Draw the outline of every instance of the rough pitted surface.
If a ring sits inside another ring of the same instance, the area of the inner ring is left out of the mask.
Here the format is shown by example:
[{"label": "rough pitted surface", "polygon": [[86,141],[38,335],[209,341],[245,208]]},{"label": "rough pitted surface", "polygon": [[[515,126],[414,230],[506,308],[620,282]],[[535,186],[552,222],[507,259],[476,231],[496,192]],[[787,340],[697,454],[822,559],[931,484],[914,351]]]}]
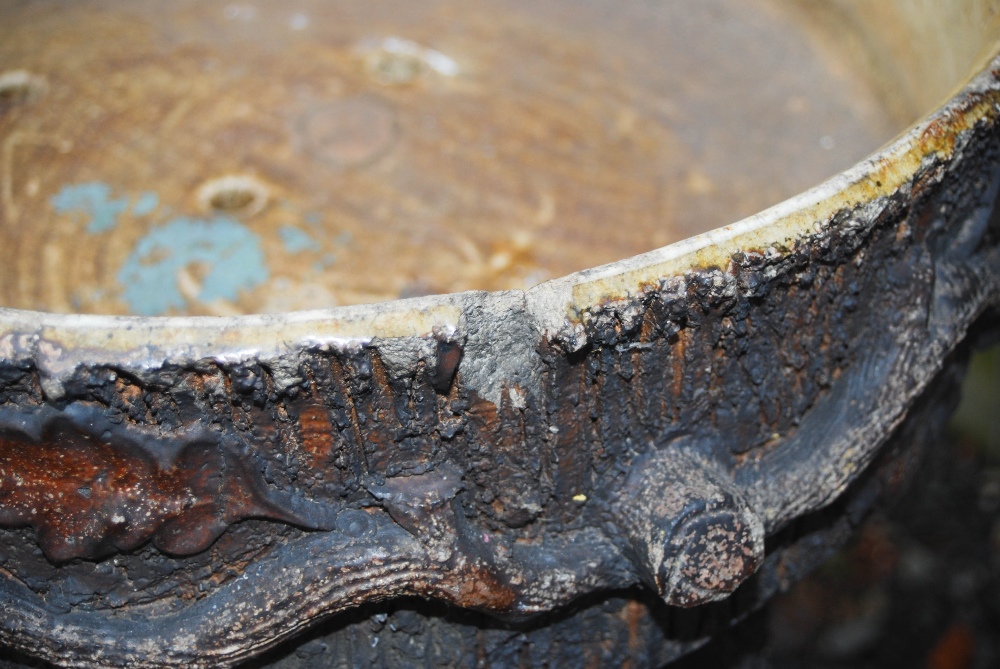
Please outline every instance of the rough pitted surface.
[{"label": "rough pitted surface", "polygon": [[[960,134],[949,158],[931,152],[913,178],[888,196],[844,206],[812,233],[782,246],[743,249],[724,266],[695,268],[644,287],[629,298],[591,306],[561,333],[540,329],[523,293],[463,294],[458,326],[420,336],[288,345],[271,354],[220,351],[211,356],[133,359],[95,363],[96,354],[25,332],[0,337],[0,532],[0,642],[25,652],[77,666],[216,666],[239,662],[303,630],[315,619],[374,607],[371,622],[348,621],[331,643],[392,664],[405,664],[401,643],[455,666],[471,658],[503,667],[545,657],[545,643],[565,654],[581,639],[605,638],[607,652],[627,650],[641,664],[665,661],[696,645],[712,626],[738,618],[843,537],[903,457],[885,445],[977,318],[1000,307],[1000,232],[994,214],[1000,160],[995,122],[988,116]],[[478,610],[468,624],[433,615],[437,605]],[[377,609],[381,603],[403,597],[437,600],[426,608]],[[688,489],[682,499],[647,493],[666,477]],[[794,529],[826,508],[837,512],[813,532]],[[644,586],[693,612],[681,612],[634,590]],[[601,663],[598,648],[590,644],[579,659]],[[693,621],[693,631],[679,635],[671,626]],[[535,639],[530,651],[512,635]]]}]

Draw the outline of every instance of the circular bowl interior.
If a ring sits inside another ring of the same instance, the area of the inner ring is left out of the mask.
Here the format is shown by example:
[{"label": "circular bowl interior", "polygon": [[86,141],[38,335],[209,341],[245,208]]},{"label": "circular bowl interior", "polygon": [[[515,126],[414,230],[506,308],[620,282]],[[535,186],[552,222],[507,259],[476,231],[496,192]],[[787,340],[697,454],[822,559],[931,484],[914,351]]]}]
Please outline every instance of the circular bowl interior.
[{"label": "circular bowl interior", "polygon": [[985,2],[916,11],[906,3],[820,3],[774,0],[653,3],[606,0],[472,3],[448,0],[349,2],[129,2],[86,1],[72,4],[29,2],[5,6],[0,28],[0,163],[0,307],[64,313],[226,316],[323,308],[469,290],[526,289],[549,279],[642,253],[741,219],[819,183],[861,159],[924,113],[968,72],[993,33]]}]

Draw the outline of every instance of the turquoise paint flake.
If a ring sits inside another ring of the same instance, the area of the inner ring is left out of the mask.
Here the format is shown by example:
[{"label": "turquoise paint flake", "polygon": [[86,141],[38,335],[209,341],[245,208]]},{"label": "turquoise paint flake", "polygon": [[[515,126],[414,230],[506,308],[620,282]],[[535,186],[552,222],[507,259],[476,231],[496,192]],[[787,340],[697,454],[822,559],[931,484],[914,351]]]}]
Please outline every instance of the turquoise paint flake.
[{"label": "turquoise paint flake", "polygon": [[135,201],[132,207],[132,213],[137,216],[145,216],[153,212],[159,205],[159,198],[157,193],[149,191],[142,193]]},{"label": "turquoise paint flake", "polygon": [[117,275],[118,282],[123,286],[123,297],[133,314],[149,316],[164,314],[171,309],[183,309],[188,302],[180,291],[178,273],[196,263],[208,269],[196,297],[197,301],[236,300],[241,290],[250,289],[266,281],[269,275],[259,237],[234,219],[227,217],[216,217],[208,220],[180,217],[154,228],[138,242]]},{"label": "turquoise paint flake", "polygon": [[99,233],[113,229],[117,223],[117,217],[128,208],[128,198],[112,199],[110,186],[100,182],[89,182],[62,187],[60,191],[49,200],[52,205],[58,213],[82,213],[91,217],[87,227],[87,233]]},{"label": "turquoise paint flake", "polygon": [[289,225],[284,225],[279,230],[279,234],[284,245],[285,249],[288,253],[297,253],[305,251],[317,251],[321,249],[321,245],[307,233],[296,227]]},{"label": "turquoise paint flake", "polygon": [[320,259],[313,264],[313,271],[317,273],[322,273],[323,271],[336,263],[336,255],[329,253],[324,253]]}]

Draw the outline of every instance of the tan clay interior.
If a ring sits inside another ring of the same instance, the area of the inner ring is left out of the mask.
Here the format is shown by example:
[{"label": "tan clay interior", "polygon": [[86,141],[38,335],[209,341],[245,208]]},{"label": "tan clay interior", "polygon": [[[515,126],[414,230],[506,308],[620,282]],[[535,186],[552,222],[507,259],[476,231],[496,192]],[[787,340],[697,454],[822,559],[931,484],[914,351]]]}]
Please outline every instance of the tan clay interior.
[{"label": "tan clay interior", "polygon": [[246,2],[28,2],[0,5],[0,306],[60,312],[223,315],[319,308],[473,289],[520,289],[581,269],[631,256],[740,219],[817,184],[872,152],[946,97],[993,51],[998,23],[996,2],[817,0],[696,0],[651,3],[640,0],[425,0]]}]

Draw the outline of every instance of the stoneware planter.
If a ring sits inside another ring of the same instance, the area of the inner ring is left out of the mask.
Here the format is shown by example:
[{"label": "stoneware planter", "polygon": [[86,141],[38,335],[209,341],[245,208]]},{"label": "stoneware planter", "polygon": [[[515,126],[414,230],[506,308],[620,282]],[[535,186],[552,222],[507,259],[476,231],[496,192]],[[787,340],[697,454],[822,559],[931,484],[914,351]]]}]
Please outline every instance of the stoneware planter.
[{"label": "stoneware planter", "polygon": [[[68,666],[218,667],[245,661],[299,634],[307,635],[258,662],[278,666],[656,666],[678,657],[758,606],[831,553],[879,496],[895,490],[952,407],[967,334],[995,327],[1000,303],[1000,227],[994,213],[1000,179],[1000,60],[993,59],[1000,4],[992,2],[665,3],[517,3],[231,3],[12,3],[0,12],[0,109],[0,391],[0,641],[10,652]],[[715,227],[807,187],[849,164],[943,99],[943,103],[874,153],[815,187],[731,225]]]}]

